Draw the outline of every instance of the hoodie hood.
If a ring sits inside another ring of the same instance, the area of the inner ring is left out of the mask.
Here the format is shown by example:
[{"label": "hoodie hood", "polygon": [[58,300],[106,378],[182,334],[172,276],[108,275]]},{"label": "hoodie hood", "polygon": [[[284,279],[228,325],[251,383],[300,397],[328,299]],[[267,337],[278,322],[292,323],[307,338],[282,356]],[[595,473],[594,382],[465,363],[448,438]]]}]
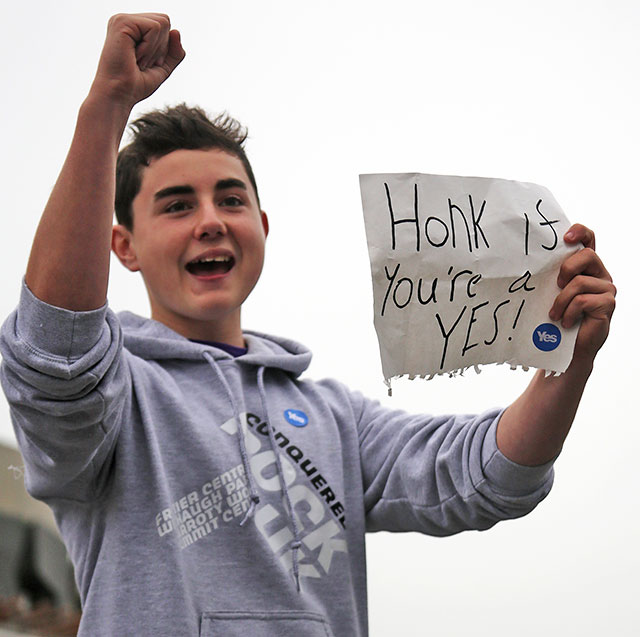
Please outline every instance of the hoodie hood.
[{"label": "hoodie hood", "polygon": [[[126,348],[138,357],[148,360],[182,359],[187,360],[201,359],[205,351],[216,360],[233,359],[231,355],[224,351],[215,347],[193,342],[159,322],[139,316],[130,312],[120,312],[118,317],[122,326]],[[248,352],[235,360],[241,363],[261,367],[278,369],[286,372],[296,378],[306,371],[311,361],[311,352],[302,345],[292,340],[268,335],[253,331],[243,331]]]}]

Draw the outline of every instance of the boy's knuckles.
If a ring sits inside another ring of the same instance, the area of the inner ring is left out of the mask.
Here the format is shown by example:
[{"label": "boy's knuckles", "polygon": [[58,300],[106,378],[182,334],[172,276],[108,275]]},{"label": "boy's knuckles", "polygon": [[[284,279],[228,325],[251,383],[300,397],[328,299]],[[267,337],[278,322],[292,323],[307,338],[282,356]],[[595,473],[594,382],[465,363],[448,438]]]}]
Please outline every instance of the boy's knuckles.
[{"label": "boy's knuckles", "polygon": [[576,260],[582,263],[588,264],[589,263],[597,263],[602,264],[599,257],[593,248],[586,246],[579,252],[575,253]]},{"label": "boy's knuckles", "polygon": [[170,28],[170,20],[168,15],[164,14],[136,14],[118,13],[110,17],[107,24],[108,30],[117,30],[126,26],[134,24],[140,26],[144,25],[144,29],[155,33],[164,30],[168,31]]},{"label": "boy's knuckles", "polygon": [[108,29],[118,29],[127,24],[131,23],[131,14],[119,13],[114,15],[109,19],[108,24]]},{"label": "boy's knuckles", "polygon": [[599,286],[594,286],[593,278],[583,275],[575,275],[565,288],[567,294],[575,295],[587,292],[593,292]]},{"label": "boy's knuckles", "polygon": [[585,248],[569,257],[561,264],[560,271],[560,276],[567,280],[581,273],[585,272],[595,276],[610,279],[610,277],[600,258],[592,248],[585,247]]},{"label": "boy's knuckles", "polygon": [[144,17],[157,20],[163,22],[169,23],[170,19],[168,15],[164,13],[153,12],[147,13],[139,14]]},{"label": "boy's knuckles", "polygon": [[589,249],[595,249],[595,233],[589,228],[581,224],[577,224],[574,226],[574,230],[576,233],[578,241],[583,243],[584,246]]},{"label": "boy's knuckles", "polygon": [[123,14],[114,14],[109,18],[108,23],[108,27],[110,27],[116,24],[122,20],[122,18]]},{"label": "boy's knuckles", "polygon": [[606,313],[610,317],[613,313],[615,309],[617,301],[614,293],[607,293],[603,295],[602,294],[603,298],[602,303]]}]

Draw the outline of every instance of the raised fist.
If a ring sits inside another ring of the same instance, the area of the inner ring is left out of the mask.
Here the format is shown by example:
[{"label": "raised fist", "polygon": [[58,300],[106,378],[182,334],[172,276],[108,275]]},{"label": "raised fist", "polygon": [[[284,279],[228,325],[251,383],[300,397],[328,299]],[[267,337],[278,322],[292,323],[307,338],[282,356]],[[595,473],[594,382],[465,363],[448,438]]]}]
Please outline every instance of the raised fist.
[{"label": "raised fist", "polygon": [[91,91],[102,98],[111,100],[130,108],[153,93],[169,76],[185,56],[180,40],[180,33],[176,30],[171,30],[170,20],[167,15],[158,13],[146,13],[142,14],[118,14],[109,19],[106,38]]}]

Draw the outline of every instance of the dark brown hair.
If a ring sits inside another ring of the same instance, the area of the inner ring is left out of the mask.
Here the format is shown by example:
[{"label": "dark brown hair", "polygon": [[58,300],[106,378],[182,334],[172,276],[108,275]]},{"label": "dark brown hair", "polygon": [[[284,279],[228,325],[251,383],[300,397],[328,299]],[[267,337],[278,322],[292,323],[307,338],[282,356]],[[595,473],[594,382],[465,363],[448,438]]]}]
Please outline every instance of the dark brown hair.
[{"label": "dark brown hair", "polygon": [[179,149],[219,149],[237,157],[243,165],[259,200],[255,178],[250,164],[243,149],[243,144],[247,137],[247,131],[238,121],[224,113],[212,119],[200,107],[189,107],[184,103],[176,106],[150,112],[140,117],[129,125],[133,133],[132,141],[119,151],[116,168],[116,184],[115,209],[117,221],[131,231],[133,227],[132,203],[139,191],[141,186],[143,168],[148,166],[152,159],[161,157]]}]

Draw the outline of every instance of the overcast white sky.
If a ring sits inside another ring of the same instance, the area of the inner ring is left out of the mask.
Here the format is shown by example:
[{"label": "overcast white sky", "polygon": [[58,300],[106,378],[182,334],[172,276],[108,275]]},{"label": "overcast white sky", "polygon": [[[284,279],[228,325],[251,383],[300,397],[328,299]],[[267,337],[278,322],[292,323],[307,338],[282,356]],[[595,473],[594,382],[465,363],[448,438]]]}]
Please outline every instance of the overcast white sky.
[{"label": "overcast white sky", "polygon": [[[0,243],[2,276],[1,315],[6,316],[15,306],[35,226],[68,147],[78,107],[89,88],[110,14],[150,10],[167,12],[180,32],[188,56],[172,78],[136,112],[185,100],[214,112],[226,110],[249,126],[248,150],[271,225],[265,274],[245,309],[245,327],[296,338],[314,350],[313,377],[333,376],[383,402],[418,412],[475,412],[514,400],[531,376],[496,366],[461,378],[395,383],[393,399],[386,396],[372,321],[371,283],[357,175],[364,172],[420,172],[498,177],[541,183],[551,190],[569,218],[596,229],[599,251],[619,288],[618,305],[609,340],[601,352],[574,427],[556,467],[556,486],[547,500],[530,516],[483,533],[469,533],[447,539],[379,534],[368,537],[371,637],[442,635],[637,635],[640,516],[637,508],[639,485],[636,454],[640,441],[635,395],[639,379],[636,230],[640,132],[640,3],[631,0],[433,1],[215,2],[46,2],[14,3],[3,12],[2,61],[2,184],[5,221]],[[111,307],[149,314],[142,282],[114,261],[110,294]],[[0,440],[11,443],[14,439],[5,403],[0,416]]]}]

